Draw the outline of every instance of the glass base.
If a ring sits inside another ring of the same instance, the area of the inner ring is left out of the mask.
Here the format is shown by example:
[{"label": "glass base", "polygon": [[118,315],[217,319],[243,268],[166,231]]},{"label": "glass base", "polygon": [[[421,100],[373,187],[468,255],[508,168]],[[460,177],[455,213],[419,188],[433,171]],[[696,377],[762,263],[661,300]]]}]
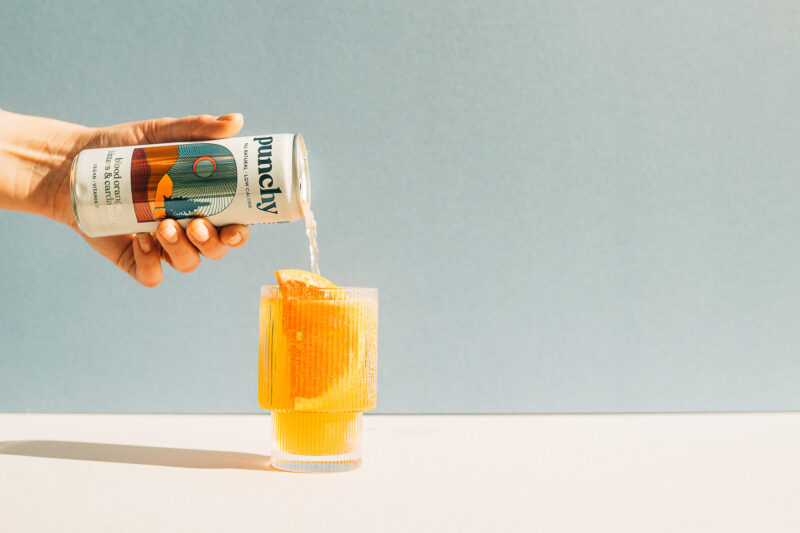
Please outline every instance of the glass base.
[{"label": "glass base", "polygon": [[358,468],[361,464],[362,412],[317,412],[273,411],[271,416],[272,448],[270,463],[274,468],[285,471],[315,473],[348,471]]},{"label": "glass base", "polygon": [[322,473],[341,472],[353,470],[357,468],[361,465],[361,459],[360,454],[346,454],[323,456],[313,456],[295,455],[273,451],[270,461],[272,467],[283,471],[309,473]]}]

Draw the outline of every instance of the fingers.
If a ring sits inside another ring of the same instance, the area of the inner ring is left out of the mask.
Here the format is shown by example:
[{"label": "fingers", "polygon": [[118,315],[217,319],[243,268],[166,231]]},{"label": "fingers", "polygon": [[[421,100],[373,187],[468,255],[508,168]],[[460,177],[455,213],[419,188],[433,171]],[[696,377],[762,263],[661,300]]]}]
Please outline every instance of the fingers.
[{"label": "fingers", "polygon": [[217,229],[205,219],[199,218],[190,222],[186,229],[186,233],[190,241],[199,251],[204,256],[210,259],[215,260],[222,258],[227,253],[228,249],[226,245],[221,241]]},{"label": "fingers", "polygon": [[155,287],[162,281],[163,275],[161,263],[161,248],[158,243],[153,240],[150,234],[145,233],[135,235],[133,239],[133,247],[134,263],[128,271],[130,275],[140,283],[148,287]]},{"label": "fingers", "polygon": [[[204,219],[197,219],[189,224],[189,235],[173,220],[165,220],[160,223],[155,234],[122,235],[118,236],[94,238],[83,236],[89,245],[141,284],[150,287],[155,287],[163,280],[162,259],[181,272],[192,272],[200,263],[200,253],[212,259],[217,259],[226,254],[228,245],[226,241],[234,247],[240,247],[247,241],[249,234],[249,227],[241,225],[227,226],[219,230]],[[203,234],[203,230],[208,231],[208,238]]]},{"label": "fingers", "polygon": [[153,143],[172,142],[186,140],[200,140],[224,138],[234,135],[240,130],[243,124],[243,116],[237,113],[216,117],[208,115],[190,116],[176,119],[164,118],[153,121],[144,121],[151,124],[149,129],[145,129],[148,136],[147,143]]},{"label": "fingers", "polygon": [[123,124],[97,129],[99,138],[95,144],[99,146],[145,144],[198,140],[220,139],[232,136],[239,132],[243,124],[243,116],[237,112],[217,117],[209,115],[190,116],[179,118],[161,118]]},{"label": "fingers", "polygon": [[197,249],[188,239],[185,232],[174,220],[166,219],[161,222],[157,228],[156,235],[158,240],[169,259],[168,261],[170,265],[180,272],[187,273],[196,269],[199,265],[201,260],[200,255]]},{"label": "fingers", "polygon": [[[158,284],[162,277],[160,262],[162,255],[169,265],[183,273],[193,272],[200,264],[201,260],[200,254],[214,260],[222,258],[227,252],[228,247],[238,248],[245,244],[249,237],[249,227],[245,225],[228,225],[219,230],[205,219],[200,218],[190,221],[185,232],[173,219],[162,220],[154,234],[157,240],[153,241],[148,234],[140,234],[135,238],[134,249],[140,253],[145,261],[142,274],[144,281],[139,281],[144,284],[153,283]],[[152,261],[158,262],[158,272],[152,271]],[[143,251],[149,244],[153,246],[151,252]],[[140,263],[137,255],[137,270]]]},{"label": "fingers", "polygon": [[220,237],[223,243],[228,246],[234,248],[238,248],[242,246],[247,242],[249,235],[249,227],[245,225],[234,224],[234,225],[225,226],[220,231]]}]

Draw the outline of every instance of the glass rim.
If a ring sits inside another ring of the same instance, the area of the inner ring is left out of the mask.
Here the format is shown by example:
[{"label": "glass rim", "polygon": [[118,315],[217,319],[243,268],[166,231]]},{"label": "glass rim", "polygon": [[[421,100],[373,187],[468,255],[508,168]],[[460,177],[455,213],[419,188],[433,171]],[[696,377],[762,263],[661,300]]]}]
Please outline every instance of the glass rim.
[{"label": "glass rim", "polygon": [[[356,291],[373,292],[378,293],[379,289],[371,287],[334,287],[330,288],[326,287],[311,287],[308,289],[314,289],[322,291]],[[281,288],[277,285],[263,285],[260,287],[262,291],[276,289],[274,290],[278,290]]]}]

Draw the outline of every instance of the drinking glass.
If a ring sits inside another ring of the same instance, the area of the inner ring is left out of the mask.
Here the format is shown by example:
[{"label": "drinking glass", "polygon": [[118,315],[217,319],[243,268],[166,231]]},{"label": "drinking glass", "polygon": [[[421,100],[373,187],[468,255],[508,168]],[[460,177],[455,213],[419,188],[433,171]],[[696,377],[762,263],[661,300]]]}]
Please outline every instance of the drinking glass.
[{"label": "drinking glass", "polygon": [[362,413],[374,408],[376,404],[378,289],[349,287],[327,288],[263,286],[261,290],[259,330],[259,406],[271,411],[272,446],[271,463],[276,469],[300,472],[333,472],[350,470],[360,466],[362,458]]}]

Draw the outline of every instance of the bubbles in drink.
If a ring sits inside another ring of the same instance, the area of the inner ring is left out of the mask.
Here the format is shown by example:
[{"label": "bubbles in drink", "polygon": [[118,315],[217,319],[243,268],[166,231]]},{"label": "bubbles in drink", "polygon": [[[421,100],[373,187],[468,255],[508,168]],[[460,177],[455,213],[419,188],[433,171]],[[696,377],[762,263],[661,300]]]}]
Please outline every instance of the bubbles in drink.
[{"label": "bubbles in drink", "polygon": [[317,229],[313,212],[307,202],[301,199],[301,210],[305,220],[306,232],[309,242],[310,259],[311,267],[311,271],[315,274],[319,275],[320,273],[318,261]]}]

